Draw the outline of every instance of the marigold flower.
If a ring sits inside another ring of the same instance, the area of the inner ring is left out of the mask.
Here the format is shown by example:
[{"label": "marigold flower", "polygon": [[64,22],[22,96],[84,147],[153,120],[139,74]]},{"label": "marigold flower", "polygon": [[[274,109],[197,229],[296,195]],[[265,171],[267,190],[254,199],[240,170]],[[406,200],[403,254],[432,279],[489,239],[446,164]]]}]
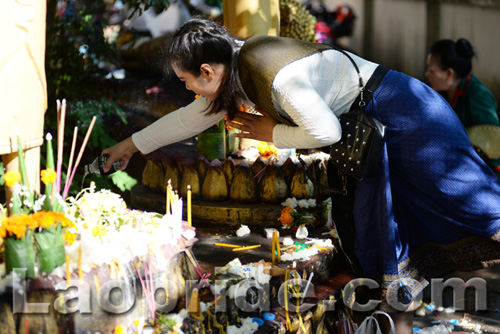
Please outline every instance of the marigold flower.
[{"label": "marigold flower", "polygon": [[282,209],[280,217],[280,220],[283,225],[290,225],[293,223],[294,219],[291,215],[291,212],[295,212],[295,210],[293,208],[289,207],[284,207],[286,208]]},{"label": "marigold flower", "polygon": [[14,185],[19,183],[21,179],[21,173],[17,171],[9,171],[4,174],[4,179],[5,183],[8,187],[12,187]]},{"label": "marigold flower", "polygon": [[76,235],[72,233],[68,230],[67,230],[64,235],[64,241],[65,245],[72,245],[76,239]]},{"label": "marigold flower", "polygon": [[38,227],[45,228],[47,228],[53,226],[55,222],[53,216],[48,212],[44,211],[40,211],[33,214],[34,220],[38,222]]},{"label": "marigold flower", "polygon": [[6,232],[6,236],[16,236],[17,239],[21,239],[25,237],[26,233],[27,226],[25,225],[26,221],[23,219],[21,215],[12,215],[3,221],[2,226],[5,228]]},{"label": "marigold flower", "polygon": [[57,174],[55,171],[49,168],[48,168],[41,171],[41,179],[42,181],[45,185],[53,183],[56,180]]}]

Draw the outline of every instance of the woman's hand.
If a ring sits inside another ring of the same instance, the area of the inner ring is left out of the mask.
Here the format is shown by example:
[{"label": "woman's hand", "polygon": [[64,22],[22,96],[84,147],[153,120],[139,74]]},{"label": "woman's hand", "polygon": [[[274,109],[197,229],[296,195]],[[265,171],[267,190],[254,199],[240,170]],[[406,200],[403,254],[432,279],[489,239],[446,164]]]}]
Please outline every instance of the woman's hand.
[{"label": "woman's hand", "polygon": [[139,151],[133,142],[131,137],[126,139],[109,148],[104,149],[100,155],[110,155],[104,167],[104,172],[108,172],[114,162],[119,160],[121,161],[120,168],[122,171],[126,168],[133,154]]},{"label": "woman's hand", "polygon": [[269,142],[273,142],[273,132],[274,128],[278,123],[278,121],[265,111],[258,109],[256,110],[263,115],[254,114],[242,111],[238,111],[232,121],[228,119],[226,120],[226,124],[234,128],[242,131],[242,132],[234,134],[235,137],[246,138]]}]

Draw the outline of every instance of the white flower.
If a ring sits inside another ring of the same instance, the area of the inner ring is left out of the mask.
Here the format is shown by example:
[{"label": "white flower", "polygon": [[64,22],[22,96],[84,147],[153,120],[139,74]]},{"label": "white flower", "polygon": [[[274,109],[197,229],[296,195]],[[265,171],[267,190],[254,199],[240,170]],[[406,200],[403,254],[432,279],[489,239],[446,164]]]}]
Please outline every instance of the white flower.
[{"label": "white flower", "polygon": [[292,207],[290,208],[295,209],[297,207],[298,203],[296,198],[294,197],[290,198],[287,198],[285,202],[281,203],[281,205],[287,207]]}]

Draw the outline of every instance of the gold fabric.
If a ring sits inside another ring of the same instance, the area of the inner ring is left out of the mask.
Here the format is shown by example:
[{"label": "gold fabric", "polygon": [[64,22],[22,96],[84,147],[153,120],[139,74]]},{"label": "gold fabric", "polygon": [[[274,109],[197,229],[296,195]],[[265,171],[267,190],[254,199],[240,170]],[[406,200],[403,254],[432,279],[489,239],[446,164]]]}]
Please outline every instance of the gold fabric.
[{"label": "gold fabric", "polygon": [[247,40],[241,50],[238,59],[238,67],[240,79],[244,90],[250,100],[258,107],[269,113],[280,122],[289,125],[295,125],[280,115],[275,109],[272,101],[271,92],[272,83],[278,71],[287,65],[295,61],[321,51],[331,49],[331,46],[291,38],[267,36],[257,36]]},{"label": "gold fabric", "polygon": [[483,124],[479,125],[476,125],[466,128],[470,140],[472,144],[478,147],[491,159],[500,159],[500,126],[487,124]]}]

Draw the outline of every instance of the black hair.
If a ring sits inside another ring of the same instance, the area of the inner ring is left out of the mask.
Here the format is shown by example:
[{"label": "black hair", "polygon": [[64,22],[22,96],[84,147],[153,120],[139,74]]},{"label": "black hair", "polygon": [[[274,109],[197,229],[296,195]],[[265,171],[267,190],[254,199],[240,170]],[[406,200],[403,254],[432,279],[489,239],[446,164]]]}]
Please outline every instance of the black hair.
[{"label": "black hair", "polygon": [[222,64],[225,68],[225,74],[221,84],[223,87],[221,94],[214,100],[209,108],[208,113],[211,114],[225,110],[231,120],[238,109],[239,105],[245,94],[238,89],[237,80],[233,61],[237,61],[234,55],[237,48],[237,44],[238,38],[228,33],[224,27],[215,21],[201,17],[193,17],[185,23],[174,33],[166,50],[167,61],[173,66],[182,70],[190,73],[196,77],[200,76],[200,68],[203,63],[214,64]]},{"label": "black hair", "polygon": [[465,77],[472,71],[472,59],[475,55],[473,48],[469,41],[463,38],[459,38],[456,42],[452,40],[448,39],[439,40],[432,45],[430,49],[430,53],[432,56],[436,56],[440,64],[441,69],[444,70],[450,68],[461,78]]}]

